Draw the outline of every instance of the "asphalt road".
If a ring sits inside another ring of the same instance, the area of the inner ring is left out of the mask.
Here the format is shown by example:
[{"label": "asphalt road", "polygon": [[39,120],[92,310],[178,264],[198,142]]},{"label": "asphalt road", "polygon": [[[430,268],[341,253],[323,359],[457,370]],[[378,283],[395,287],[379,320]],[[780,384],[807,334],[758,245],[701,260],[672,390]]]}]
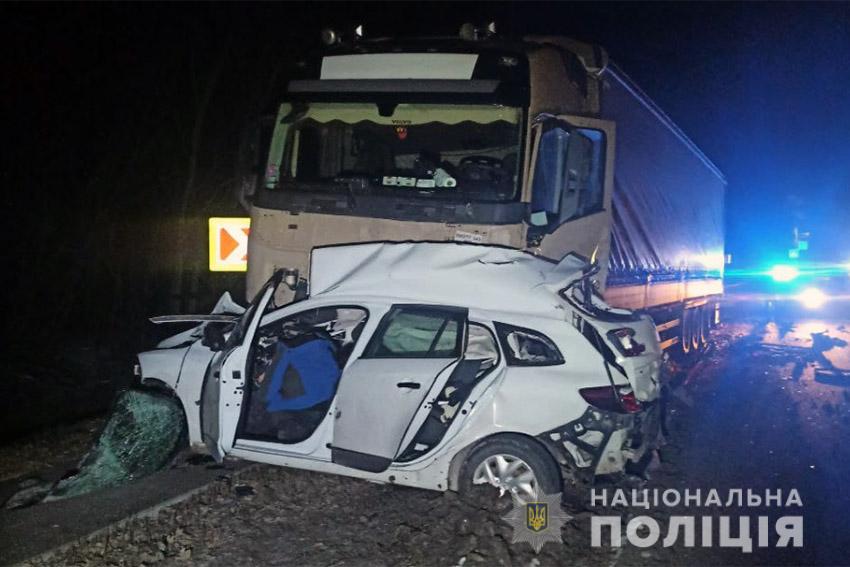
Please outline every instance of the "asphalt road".
[{"label": "asphalt road", "polygon": [[226,479],[238,466],[231,464],[224,466],[211,466],[207,464],[181,466],[161,471],[143,479],[120,487],[98,491],[84,496],[49,502],[20,509],[0,509],[0,564],[12,564],[58,547],[103,529],[127,518],[182,498],[188,494],[220,478]]},{"label": "asphalt road", "polygon": [[818,564],[831,565],[850,564],[850,533],[847,517],[850,501],[847,478],[850,455],[850,371],[850,310],[844,302],[829,304],[814,312],[792,303],[774,305],[735,303],[733,295],[725,312],[730,321],[726,328],[727,346],[721,357],[712,357],[716,366],[703,376],[704,384],[692,385],[695,404],[688,428],[688,448],[682,467],[688,477],[761,490],[799,490],[804,506],[773,513],[803,514],[805,543],[801,550],[761,549],[739,559],[746,563]]},{"label": "asphalt road", "polygon": [[[666,507],[617,507],[604,510],[571,502],[568,512],[574,517],[563,530],[564,545],[546,544],[538,556],[524,543],[511,544],[511,528],[500,518],[506,511],[486,511],[454,496],[273,467],[261,467],[240,476],[239,486],[213,481],[213,489],[173,506],[155,522],[135,520],[103,537],[74,546],[42,564],[138,564],[143,563],[225,565],[438,564],[443,565],[476,564],[675,565],[850,564],[847,512],[850,502],[846,479],[850,453],[850,350],[850,312],[842,305],[831,305],[816,313],[795,307],[736,301],[733,295],[723,310],[725,323],[714,332],[712,349],[695,365],[672,369],[668,443],[660,450],[660,463],[651,469],[648,483],[627,485],[641,489],[717,490],[725,496],[728,490],[799,492],[803,506],[760,508],[737,506],[704,508]],[[718,547],[717,522],[713,546],[686,546],[681,536],[668,548],[660,541],[651,547],[592,548],[590,544],[590,521],[593,514],[620,515],[624,523],[641,514],[657,519],[663,540],[671,515],[731,517],[731,536],[738,535],[739,518],[746,516],[752,521],[753,551]],[[14,534],[0,541],[0,557],[7,559],[10,541],[41,532],[74,530],[80,513],[121,515],[121,506],[133,504],[134,487],[125,488],[64,503],[75,512],[40,520],[41,506],[20,510]],[[802,548],[777,548],[773,531],[767,547],[759,547],[755,525],[762,514],[774,521],[781,515],[803,515],[804,535]],[[174,491],[179,473],[167,470],[157,482],[143,481],[149,499],[157,501],[156,490]],[[37,536],[42,547],[56,541]],[[217,471],[194,471],[206,475],[212,480]]]}]

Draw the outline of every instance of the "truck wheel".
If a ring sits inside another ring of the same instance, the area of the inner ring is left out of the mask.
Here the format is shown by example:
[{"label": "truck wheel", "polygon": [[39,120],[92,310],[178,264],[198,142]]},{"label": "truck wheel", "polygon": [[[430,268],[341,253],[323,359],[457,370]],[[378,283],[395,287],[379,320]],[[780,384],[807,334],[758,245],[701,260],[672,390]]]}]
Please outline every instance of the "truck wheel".
[{"label": "truck wheel", "polygon": [[468,497],[483,492],[480,488],[487,488],[486,497],[490,502],[513,496],[523,502],[533,502],[540,493],[553,494],[561,492],[563,487],[558,465],[545,449],[533,441],[518,435],[501,435],[485,441],[468,455],[461,469],[459,487],[462,494]]}]

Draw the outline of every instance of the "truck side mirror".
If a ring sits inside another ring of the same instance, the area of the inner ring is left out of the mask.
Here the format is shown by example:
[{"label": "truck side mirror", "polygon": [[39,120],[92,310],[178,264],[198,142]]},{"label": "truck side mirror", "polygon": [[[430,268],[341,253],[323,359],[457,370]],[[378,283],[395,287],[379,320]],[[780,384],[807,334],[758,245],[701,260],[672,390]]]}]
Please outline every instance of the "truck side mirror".
[{"label": "truck side mirror", "polygon": [[531,212],[528,219],[529,224],[533,226],[539,227],[543,227],[548,225],[548,214],[544,211]]},{"label": "truck side mirror", "polygon": [[236,192],[238,200],[246,211],[250,208],[249,202],[262,182],[265,172],[265,165],[269,150],[274,126],[274,117],[266,116],[250,121],[243,130],[240,139],[236,164],[237,182]]},{"label": "truck side mirror", "polygon": [[203,336],[201,342],[203,346],[205,346],[210,350],[214,352],[220,351],[224,348],[225,340],[224,333],[219,325],[211,324],[206,324],[203,329]]}]

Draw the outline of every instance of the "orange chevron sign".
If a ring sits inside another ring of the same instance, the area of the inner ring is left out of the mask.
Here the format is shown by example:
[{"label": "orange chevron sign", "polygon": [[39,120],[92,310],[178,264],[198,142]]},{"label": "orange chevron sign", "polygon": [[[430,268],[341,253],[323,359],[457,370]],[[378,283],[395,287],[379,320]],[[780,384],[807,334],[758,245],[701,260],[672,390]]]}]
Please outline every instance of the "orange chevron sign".
[{"label": "orange chevron sign", "polygon": [[250,231],[250,218],[238,217],[211,217],[209,221],[209,270],[222,272],[247,271],[248,236]]}]

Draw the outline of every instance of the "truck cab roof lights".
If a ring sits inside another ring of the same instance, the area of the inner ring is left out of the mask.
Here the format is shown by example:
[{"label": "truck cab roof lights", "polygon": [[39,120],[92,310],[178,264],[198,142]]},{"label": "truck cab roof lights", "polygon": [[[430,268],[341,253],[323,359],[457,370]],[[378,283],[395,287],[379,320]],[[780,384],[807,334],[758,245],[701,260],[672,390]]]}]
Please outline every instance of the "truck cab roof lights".
[{"label": "truck cab roof lights", "polygon": [[490,39],[496,35],[496,23],[491,21],[483,27],[476,26],[475,24],[467,22],[462,25],[458,34],[461,39],[468,41],[477,41],[485,39]]},{"label": "truck cab roof lights", "polygon": [[[320,31],[320,38],[322,43],[327,46],[332,46],[342,43],[346,37],[338,31],[331,28],[326,28]],[[350,38],[351,40],[356,41],[363,39],[365,35],[365,28],[361,23],[353,29]]]}]

